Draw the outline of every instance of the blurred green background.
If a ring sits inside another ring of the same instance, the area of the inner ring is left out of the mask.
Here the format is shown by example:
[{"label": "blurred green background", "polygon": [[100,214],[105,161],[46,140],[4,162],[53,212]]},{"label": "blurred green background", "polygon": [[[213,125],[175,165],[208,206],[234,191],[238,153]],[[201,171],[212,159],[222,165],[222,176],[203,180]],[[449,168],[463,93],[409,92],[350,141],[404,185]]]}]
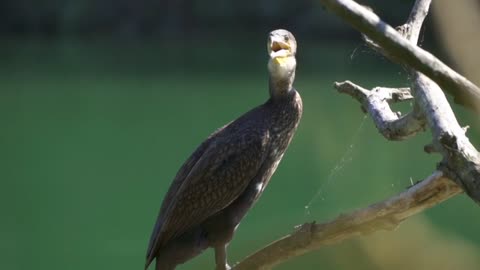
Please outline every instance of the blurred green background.
[{"label": "blurred green background", "polygon": [[[296,34],[299,45],[296,87],[304,99],[304,115],[296,136],[264,195],[242,223],[229,249],[230,261],[235,262],[257,249],[292,230],[294,225],[313,220],[321,222],[396,194],[432,172],[440,156],[423,154],[422,147],[430,141],[428,132],[404,142],[388,142],[377,132],[370,119],[364,117],[355,101],[334,91],[331,83],[348,79],[367,87],[408,85],[406,72],[364,46],[358,34],[326,12],[314,1],[241,1],[155,1],[45,1],[23,1],[0,1],[0,124],[0,180],[0,269],[142,269],[149,237],[164,194],[180,165],[209,133],[267,99],[266,36],[269,30],[280,27],[290,29]],[[479,208],[463,194],[408,220],[393,232],[378,233],[324,248],[288,262],[275,269],[477,269],[480,262]],[[372,6],[393,25],[399,25],[408,14],[412,1],[363,1]],[[461,124],[471,126],[469,137],[478,146],[480,141],[477,116],[455,105]],[[439,43],[433,23],[428,20],[423,45],[450,64]],[[178,269],[213,269],[213,253],[208,251]],[[397,108],[406,112],[410,105],[402,104]],[[307,214],[304,207],[313,199]]]}]

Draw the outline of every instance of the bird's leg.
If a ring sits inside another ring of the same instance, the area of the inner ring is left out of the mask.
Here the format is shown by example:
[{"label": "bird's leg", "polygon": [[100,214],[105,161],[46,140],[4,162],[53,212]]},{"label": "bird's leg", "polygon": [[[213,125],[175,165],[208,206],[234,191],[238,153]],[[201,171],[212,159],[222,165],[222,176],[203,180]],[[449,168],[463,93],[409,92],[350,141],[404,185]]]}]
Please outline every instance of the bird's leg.
[{"label": "bird's leg", "polygon": [[225,245],[220,245],[215,247],[214,249],[215,253],[216,269],[214,270],[229,270],[231,269],[227,262],[227,253],[226,248],[227,250],[227,244],[223,244]]}]

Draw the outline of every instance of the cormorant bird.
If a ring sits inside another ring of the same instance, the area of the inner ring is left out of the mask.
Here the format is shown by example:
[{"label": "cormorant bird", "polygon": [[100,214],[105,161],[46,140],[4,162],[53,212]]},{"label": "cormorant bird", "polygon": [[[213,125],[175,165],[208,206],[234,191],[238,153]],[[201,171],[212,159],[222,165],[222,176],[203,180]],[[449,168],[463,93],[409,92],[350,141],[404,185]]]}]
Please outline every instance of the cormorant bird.
[{"label": "cormorant bird", "polygon": [[216,270],[230,269],[227,263],[227,246],[231,240],[238,225],[247,212],[258,199],[265,188],[283,156],[296,130],[302,114],[302,99],[292,85],[295,77],[296,61],[295,57],[297,46],[294,36],[287,30],[280,29],[270,32],[267,45],[270,58],[268,64],[270,98],[263,104],[253,109],[211,134],[184,163],[176,175],[163,201],[160,212],[153,230],[147,252],[145,270],[156,257],[156,270],[170,270],[196,256],[209,247],[213,247],[215,252]]}]

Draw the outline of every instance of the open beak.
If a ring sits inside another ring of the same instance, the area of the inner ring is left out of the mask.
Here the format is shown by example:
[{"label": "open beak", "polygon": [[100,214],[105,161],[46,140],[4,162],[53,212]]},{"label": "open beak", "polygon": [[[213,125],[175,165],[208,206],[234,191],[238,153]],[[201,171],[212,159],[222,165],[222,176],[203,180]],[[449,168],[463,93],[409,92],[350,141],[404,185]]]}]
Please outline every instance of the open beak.
[{"label": "open beak", "polygon": [[270,44],[270,54],[271,58],[280,57],[284,57],[289,55],[290,53],[291,48],[289,43],[288,43],[283,40],[275,39],[275,37],[272,37]]},{"label": "open beak", "polygon": [[277,52],[281,50],[290,50],[290,45],[287,43],[279,41],[272,41],[271,44],[271,48],[273,52]]}]

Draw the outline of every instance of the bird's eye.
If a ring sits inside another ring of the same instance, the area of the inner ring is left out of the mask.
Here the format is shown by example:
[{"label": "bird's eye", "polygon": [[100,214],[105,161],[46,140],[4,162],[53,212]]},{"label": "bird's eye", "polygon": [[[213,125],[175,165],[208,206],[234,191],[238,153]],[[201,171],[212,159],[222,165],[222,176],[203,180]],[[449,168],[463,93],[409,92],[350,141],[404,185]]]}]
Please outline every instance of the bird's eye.
[{"label": "bird's eye", "polygon": [[284,36],[284,41],[287,42],[289,41],[289,37],[288,36]]}]

